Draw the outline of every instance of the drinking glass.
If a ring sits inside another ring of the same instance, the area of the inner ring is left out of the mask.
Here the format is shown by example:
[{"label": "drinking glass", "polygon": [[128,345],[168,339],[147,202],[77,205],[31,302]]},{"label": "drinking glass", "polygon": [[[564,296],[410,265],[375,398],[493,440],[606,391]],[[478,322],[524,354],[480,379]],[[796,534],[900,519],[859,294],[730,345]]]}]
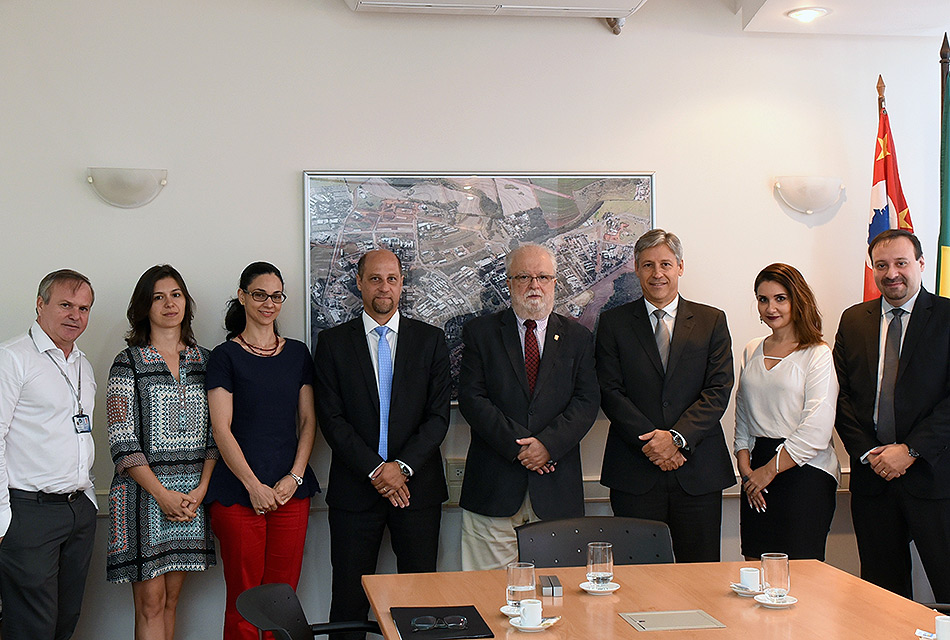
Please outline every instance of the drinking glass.
[{"label": "drinking glass", "polygon": [[612,544],[608,542],[590,542],[588,545],[587,568],[587,579],[594,589],[606,589],[613,578],[613,567]]},{"label": "drinking glass", "polygon": [[790,589],[789,560],[788,555],[784,553],[766,553],[761,555],[762,580],[765,593],[770,600],[780,602],[784,599]]},{"label": "drinking glass", "polygon": [[507,604],[511,607],[520,608],[521,600],[535,598],[536,593],[535,572],[535,567],[533,563],[523,562],[515,562],[507,565]]}]

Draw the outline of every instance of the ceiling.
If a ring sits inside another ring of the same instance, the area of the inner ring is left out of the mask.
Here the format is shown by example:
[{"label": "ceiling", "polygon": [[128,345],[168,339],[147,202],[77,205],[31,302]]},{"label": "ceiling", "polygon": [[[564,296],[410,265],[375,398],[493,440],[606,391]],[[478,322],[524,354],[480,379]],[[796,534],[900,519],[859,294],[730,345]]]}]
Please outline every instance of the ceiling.
[{"label": "ceiling", "polygon": [[[808,33],[817,34],[899,36],[939,36],[950,29],[950,0],[734,0],[736,12],[741,12],[744,31],[753,32]],[[830,9],[831,13],[809,24],[802,24],[785,16],[785,12],[791,9],[809,6],[818,6]]]}]

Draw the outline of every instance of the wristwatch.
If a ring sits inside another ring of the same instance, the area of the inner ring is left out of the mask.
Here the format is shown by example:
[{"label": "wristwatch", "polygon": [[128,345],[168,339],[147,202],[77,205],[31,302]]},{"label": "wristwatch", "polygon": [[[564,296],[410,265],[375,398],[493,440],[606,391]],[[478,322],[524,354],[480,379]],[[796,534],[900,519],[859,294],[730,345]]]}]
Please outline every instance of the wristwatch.
[{"label": "wristwatch", "polygon": [[401,461],[397,460],[398,465],[402,474],[407,477],[411,477],[411,470],[408,465]]},{"label": "wristwatch", "polygon": [[671,431],[672,439],[674,445],[678,448],[685,448],[687,443],[684,437],[679,433],[675,431]]},{"label": "wristwatch", "polygon": [[303,478],[302,477],[297,475],[293,472],[292,471],[287,474],[295,481],[295,482],[298,486],[302,486],[303,482]]},{"label": "wristwatch", "polygon": [[910,457],[915,458],[915,459],[920,457],[920,453],[914,449],[908,446],[908,453]]}]

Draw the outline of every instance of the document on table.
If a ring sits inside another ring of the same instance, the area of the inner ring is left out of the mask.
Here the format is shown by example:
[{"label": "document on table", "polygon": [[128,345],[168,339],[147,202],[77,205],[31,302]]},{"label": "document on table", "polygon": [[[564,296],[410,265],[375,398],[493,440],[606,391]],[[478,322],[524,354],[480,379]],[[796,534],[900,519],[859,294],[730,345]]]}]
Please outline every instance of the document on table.
[{"label": "document on table", "polygon": [[619,615],[632,626],[639,631],[654,631],[700,629],[713,628],[724,628],[726,626],[702,610],[684,610],[678,611],[620,613]]}]

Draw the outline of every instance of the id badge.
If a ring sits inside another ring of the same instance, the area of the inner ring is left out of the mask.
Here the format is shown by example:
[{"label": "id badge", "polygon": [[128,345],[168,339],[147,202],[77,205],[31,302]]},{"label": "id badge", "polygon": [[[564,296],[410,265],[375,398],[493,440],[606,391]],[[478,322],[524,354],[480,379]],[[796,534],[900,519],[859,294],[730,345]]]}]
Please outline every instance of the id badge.
[{"label": "id badge", "polygon": [[72,419],[77,433],[91,433],[92,430],[90,417],[86,414],[79,413],[73,416]]}]

